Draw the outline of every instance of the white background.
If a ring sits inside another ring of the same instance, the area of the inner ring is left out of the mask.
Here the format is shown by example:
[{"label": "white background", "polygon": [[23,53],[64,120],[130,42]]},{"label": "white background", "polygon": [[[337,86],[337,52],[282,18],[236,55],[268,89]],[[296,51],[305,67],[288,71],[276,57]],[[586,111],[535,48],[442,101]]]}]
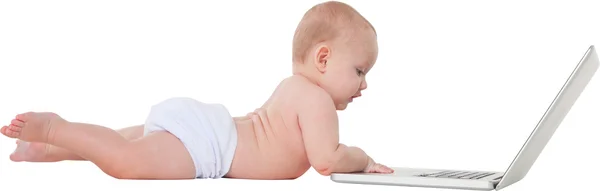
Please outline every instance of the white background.
[{"label": "white background", "polygon": [[[502,171],[506,169],[574,67],[591,44],[600,45],[600,15],[598,5],[588,1],[539,2],[507,1],[356,1],[346,1],[369,19],[376,28],[379,36],[380,54],[376,65],[367,77],[369,88],[346,111],[340,112],[342,143],[362,147],[379,162],[392,166],[487,170]],[[233,115],[243,115],[261,105],[281,79],[291,74],[291,42],[296,25],[306,10],[320,1],[307,1],[98,1],[0,1],[0,122],[7,124],[18,113],[29,111],[53,111],[72,121],[100,124],[115,129],[143,123],[150,105],[173,96],[192,97],[205,102],[225,103]],[[294,190],[332,189],[339,190],[436,190],[441,189],[341,184],[335,183],[311,170],[297,180],[273,181],[245,180],[127,181],[112,179],[88,162],[32,163],[14,163],[7,158],[14,148],[14,140],[0,137],[0,190],[60,189],[65,190],[148,190],[152,189],[185,190],[233,189]],[[597,75],[581,96],[525,179],[505,190],[588,189],[595,187],[599,169],[598,146],[600,79]]]}]

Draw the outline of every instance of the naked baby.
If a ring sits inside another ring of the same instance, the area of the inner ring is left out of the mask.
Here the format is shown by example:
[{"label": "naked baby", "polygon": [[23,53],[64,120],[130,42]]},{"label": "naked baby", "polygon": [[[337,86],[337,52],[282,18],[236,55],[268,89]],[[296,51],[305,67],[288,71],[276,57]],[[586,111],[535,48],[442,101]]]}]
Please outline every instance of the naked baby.
[{"label": "naked baby", "polygon": [[214,103],[205,103],[191,98],[177,97],[165,100],[152,106],[145,122],[140,125],[117,130],[92,124],[79,123],[67,120],[52,112],[28,112],[19,114],[8,124],[0,129],[1,133],[7,137],[17,139],[17,148],[10,157],[12,161],[51,162],[67,160],[86,160],[93,163],[108,175],[120,179],[183,179],[206,178],[281,179],[293,179],[301,176],[311,167],[321,174],[326,176],[336,172],[354,172],[393,173],[392,169],[377,163],[361,149],[339,143],[338,120],[337,111],[343,110],[367,88],[366,76],[374,65],[378,54],[377,36],[374,28],[363,16],[346,4],[332,1],[316,5],[307,11],[298,25],[293,41],[293,75],[283,80],[263,105],[245,116],[231,116],[225,105]]}]

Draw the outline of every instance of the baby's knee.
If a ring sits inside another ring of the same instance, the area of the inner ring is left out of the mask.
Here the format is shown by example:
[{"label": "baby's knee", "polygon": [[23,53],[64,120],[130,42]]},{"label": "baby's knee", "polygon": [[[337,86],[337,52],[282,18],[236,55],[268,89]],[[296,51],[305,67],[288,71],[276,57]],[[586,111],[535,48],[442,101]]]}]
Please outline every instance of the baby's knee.
[{"label": "baby's knee", "polygon": [[119,179],[131,180],[138,179],[143,179],[143,178],[140,173],[138,173],[134,171],[132,171],[126,168],[115,168],[108,171],[105,171],[106,174],[114,178]]},{"label": "baby's knee", "polygon": [[122,150],[124,151],[116,151],[114,156],[102,169],[106,174],[114,178],[119,179],[143,179],[144,177],[142,171],[142,167],[139,165],[140,163],[136,157],[131,155],[133,152],[129,152]]}]

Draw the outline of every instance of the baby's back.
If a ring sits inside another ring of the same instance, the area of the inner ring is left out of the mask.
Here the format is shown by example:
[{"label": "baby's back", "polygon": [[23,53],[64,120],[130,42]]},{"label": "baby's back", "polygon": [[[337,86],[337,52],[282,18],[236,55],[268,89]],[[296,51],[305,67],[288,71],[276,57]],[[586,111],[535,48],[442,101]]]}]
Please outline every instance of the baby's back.
[{"label": "baby's back", "polygon": [[235,157],[230,171],[226,177],[235,178],[260,179],[291,179],[299,177],[309,169],[310,165],[305,151],[304,144],[298,121],[297,113],[295,108],[303,102],[300,96],[307,96],[307,89],[314,88],[306,79],[299,77],[291,77],[282,81],[270,97],[261,108],[242,117],[235,117],[239,139]]}]

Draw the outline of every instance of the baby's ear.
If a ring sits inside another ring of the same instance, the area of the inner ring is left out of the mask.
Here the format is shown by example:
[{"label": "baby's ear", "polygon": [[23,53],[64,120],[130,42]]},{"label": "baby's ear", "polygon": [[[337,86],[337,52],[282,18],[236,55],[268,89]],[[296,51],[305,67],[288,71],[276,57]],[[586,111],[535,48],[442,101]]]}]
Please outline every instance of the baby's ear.
[{"label": "baby's ear", "polygon": [[320,72],[325,72],[327,66],[327,62],[330,57],[331,52],[330,51],[329,47],[325,45],[321,45],[317,47],[315,55],[315,62],[314,62],[317,68]]}]

